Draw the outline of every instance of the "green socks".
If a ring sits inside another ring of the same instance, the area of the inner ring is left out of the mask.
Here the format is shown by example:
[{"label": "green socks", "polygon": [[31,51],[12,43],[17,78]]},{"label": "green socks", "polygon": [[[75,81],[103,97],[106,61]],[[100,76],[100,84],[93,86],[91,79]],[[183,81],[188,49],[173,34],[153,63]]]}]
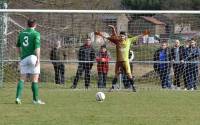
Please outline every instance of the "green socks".
[{"label": "green socks", "polygon": [[[38,100],[39,93],[39,89],[38,84],[37,82],[32,82],[32,86],[31,86],[33,94],[33,100],[36,101]],[[24,86],[24,81],[23,80],[19,80],[17,87],[16,95],[17,96],[15,97],[20,99],[22,95],[22,93]]]},{"label": "green socks", "polygon": [[33,100],[36,101],[38,100],[39,93],[39,89],[38,84],[37,82],[32,82],[32,86],[31,86],[33,94]]},{"label": "green socks", "polygon": [[23,80],[19,80],[17,87],[16,98],[21,98],[24,85],[24,81]]}]

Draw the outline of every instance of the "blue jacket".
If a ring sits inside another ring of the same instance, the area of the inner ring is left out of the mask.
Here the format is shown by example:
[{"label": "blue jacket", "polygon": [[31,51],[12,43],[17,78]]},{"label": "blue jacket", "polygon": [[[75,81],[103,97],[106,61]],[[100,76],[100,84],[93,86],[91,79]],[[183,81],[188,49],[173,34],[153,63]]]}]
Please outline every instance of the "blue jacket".
[{"label": "blue jacket", "polygon": [[[165,69],[161,68],[161,66],[162,68],[161,63],[156,63],[154,63],[154,67],[153,65],[155,72],[160,73],[163,71],[170,72],[171,65],[170,64],[170,63],[162,63],[163,64],[164,64],[164,68]],[[164,60],[165,61],[171,61],[172,60],[171,57],[171,50],[169,48],[166,48],[165,50],[164,48],[164,52],[166,56]],[[163,51],[163,49],[162,49],[161,48],[157,50],[154,54],[154,61],[160,61],[160,55],[161,51]]]}]

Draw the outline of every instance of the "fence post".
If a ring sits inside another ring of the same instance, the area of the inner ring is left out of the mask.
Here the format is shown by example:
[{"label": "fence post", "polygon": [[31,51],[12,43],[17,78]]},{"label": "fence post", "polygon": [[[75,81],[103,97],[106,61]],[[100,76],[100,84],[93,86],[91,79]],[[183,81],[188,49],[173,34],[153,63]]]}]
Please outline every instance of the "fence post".
[{"label": "fence post", "polygon": [[[4,61],[3,63],[4,57],[4,53],[6,41],[7,25],[7,14],[5,13],[0,13],[0,87],[4,86],[3,85],[4,71]],[[0,3],[0,9],[7,9],[7,0],[1,0]]]}]

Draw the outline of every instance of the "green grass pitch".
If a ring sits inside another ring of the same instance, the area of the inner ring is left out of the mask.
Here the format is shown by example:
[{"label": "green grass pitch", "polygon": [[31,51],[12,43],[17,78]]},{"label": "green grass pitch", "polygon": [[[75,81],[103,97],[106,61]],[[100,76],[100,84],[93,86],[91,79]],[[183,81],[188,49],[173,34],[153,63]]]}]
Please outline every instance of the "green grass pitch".
[{"label": "green grass pitch", "polygon": [[23,98],[21,106],[14,103],[15,99],[15,88],[0,88],[0,125],[200,125],[200,91],[181,91],[149,90],[140,90],[136,93],[125,91],[118,91],[109,93],[105,91],[106,97],[104,102],[100,103],[95,100],[95,93],[99,90],[95,89],[91,89],[87,91],[81,90],[73,90],[61,88],[52,89],[42,88],[40,90],[40,95],[42,99],[46,102],[46,105],[36,105],[32,104],[32,97],[30,88],[26,87],[23,94]]}]

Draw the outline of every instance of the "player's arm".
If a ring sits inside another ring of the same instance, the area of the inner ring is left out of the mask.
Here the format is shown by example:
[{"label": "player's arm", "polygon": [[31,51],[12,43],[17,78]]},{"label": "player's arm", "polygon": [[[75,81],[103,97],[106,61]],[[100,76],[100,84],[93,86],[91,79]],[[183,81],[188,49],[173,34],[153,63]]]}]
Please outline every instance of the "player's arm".
[{"label": "player's arm", "polygon": [[112,27],[112,34],[113,36],[117,36],[116,28],[112,25],[108,25],[111,29]]},{"label": "player's arm", "polygon": [[110,38],[105,36],[101,33],[102,32],[97,31],[96,30],[95,35],[100,36],[106,39]]},{"label": "player's arm", "polygon": [[112,42],[116,44],[119,40],[120,42],[120,39],[117,34],[116,29],[113,25],[109,25],[107,26],[112,28],[112,33],[111,37],[107,37],[105,36],[100,32],[95,32],[95,35],[98,35],[106,39],[107,39]]},{"label": "player's arm", "polygon": [[36,65],[35,66],[39,65],[40,61],[40,48],[36,48],[36,54],[37,58]]},{"label": "player's arm", "polygon": [[95,35],[97,35],[109,40],[110,41],[113,43],[117,44],[118,41],[120,41],[120,38],[117,36],[112,35],[111,37],[107,37],[105,36],[100,32],[95,32]]},{"label": "player's arm", "polygon": [[107,38],[108,40],[116,44],[120,41],[122,40],[118,37],[118,36],[115,26],[111,25],[107,25],[111,28],[112,28],[112,33],[111,37]]},{"label": "player's arm", "polygon": [[143,36],[142,34],[135,36],[129,35],[128,37],[132,43],[136,43],[137,42],[139,38]]},{"label": "player's arm", "polygon": [[34,66],[38,66],[40,62],[40,34],[38,33],[36,34],[35,43],[35,49],[36,47],[35,52],[37,58],[36,65]]},{"label": "player's arm", "polygon": [[132,43],[136,43],[138,40],[140,38],[146,35],[149,35],[150,33],[151,32],[147,30],[146,29],[143,33],[136,36],[129,35],[129,37],[132,42]]},{"label": "player's arm", "polygon": [[132,43],[136,43],[138,40],[139,36],[133,36],[135,37],[131,37],[129,38]]},{"label": "player's arm", "polygon": [[20,47],[17,47],[17,53],[20,54],[20,49],[21,51]]},{"label": "player's arm", "polygon": [[21,51],[20,46],[21,46],[20,41],[20,36],[19,34],[17,41],[16,48],[17,46],[17,53],[21,54],[20,53],[20,49]]}]

